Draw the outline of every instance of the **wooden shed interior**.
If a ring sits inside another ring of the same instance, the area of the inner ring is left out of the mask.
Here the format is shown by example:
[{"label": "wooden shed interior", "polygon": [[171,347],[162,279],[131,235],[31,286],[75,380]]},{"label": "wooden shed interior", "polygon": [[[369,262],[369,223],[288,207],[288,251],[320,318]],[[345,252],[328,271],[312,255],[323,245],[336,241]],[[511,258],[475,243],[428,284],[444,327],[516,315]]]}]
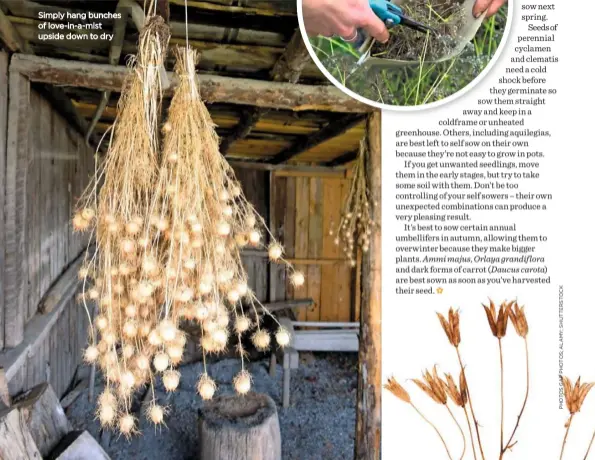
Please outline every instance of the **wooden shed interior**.
[{"label": "wooden shed interior", "polygon": [[[265,252],[250,251],[244,256],[253,288],[263,303],[311,298],[311,307],[294,311],[300,321],[363,321],[361,331],[359,413],[356,458],[375,458],[370,453],[379,442],[379,306],[379,238],[372,242],[370,252],[354,269],[348,265],[329,230],[339,224],[342,202],[348,192],[351,164],[367,131],[371,146],[370,191],[379,201],[379,115],[332,87],[310,59],[298,28],[295,0],[158,0],[158,11],[169,23],[172,35],[170,46],[186,44],[186,18],[190,45],[202,52],[198,70],[202,92],[221,138],[221,152],[230,161],[243,185],[246,194],[285,247],[289,260],[305,272],[307,283],[297,290],[290,287],[283,272],[267,268]],[[0,351],[0,358],[12,395],[48,380],[59,397],[66,391],[77,368],[86,339],[87,318],[74,299],[79,287],[76,274],[87,237],[73,234],[70,222],[73,207],[93,172],[95,151],[105,152],[109,128],[115,119],[118,99],[129,56],[135,53],[139,30],[143,22],[143,1],[123,0],[0,0],[0,35],[5,51],[0,54],[0,178],[0,229]],[[101,31],[114,35],[112,40],[91,40],[88,34],[97,30],[81,28],[78,40],[54,40],[41,38],[41,23],[101,23]],[[78,13],[122,12],[122,19],[72,19]],[[168,74],[171,88],[176,84],[174,75]],[[171,72],[174,63],[170,60],[166,69]]]}]

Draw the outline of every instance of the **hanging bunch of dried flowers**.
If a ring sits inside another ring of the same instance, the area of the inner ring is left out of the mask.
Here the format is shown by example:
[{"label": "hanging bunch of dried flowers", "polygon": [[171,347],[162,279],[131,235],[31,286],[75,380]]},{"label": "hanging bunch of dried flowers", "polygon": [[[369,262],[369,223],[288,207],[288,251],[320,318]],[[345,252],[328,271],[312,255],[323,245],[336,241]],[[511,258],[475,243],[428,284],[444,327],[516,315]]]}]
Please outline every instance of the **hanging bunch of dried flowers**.
[{"label": "hanging bunch of dried flowers", "polygon": [[[573,420],[575,416],[581,409],[587,396],[595,385],[595,383],[589,383],[581,382],[581,377],[578,378],[574,385],[568,377],[564,376],[562,378],[562,382],[566,404],[570,416],[565,424],[565,432],[560,453],[560,460],[564,459],[564,454]],[[595,437],[595,432],[594,432],[584,458],[587,459],[591,450]]]},{"label": "hanging bunch of dried flowers", "polygon": [[331,229],[330,234],[335,236],[334,243],[341,246],[352,267],[357,265],[357,251],[361,249],[364,253],[369,250],[370,236],[377,226],[376,222],[371,218],[371,207],[378,204],[370,202],[365,169],[367,150],[367,142],[364,138],[360,143],[360,149],[355,163],[349,192],[343,206],[340,223],[338,229]]},{"label": "hanging bunch of dried flowers", "polygon": [[159,69],[163,65],[169,40],[169,29],[161,17],[149,18],[140,36],[138,56],[129,63],[131,71],[125,82],[118,108],[118,115],[105,161],[96,171],[95,178],[81,199],[73,220],[75,231],[91,230],[97,248],[90,252],[78,275],[84,280],[82,299],[91,319],[91,311],[97,311],[90,335],[91,343],[84,353],[85,360],[100,366],[106,381],[106,388],[98,399],[98,418],[103,426],[117,426],[121,433],[128,436],[135,431],[136,421],[130,410],[132,393],[150,378],[151,358],[145,339],[153,329],[152,319],[158,303],[141,276],[139,255],[150,243],[150,225],[147,218],[157,171],[159,144],[158,135],[158,119],[161,108],[161,83]]},{"label": "hanging bunch of dried flowers", "polygon": [[[135,432],[137,422],[130,410],[134,390],[148,384],[153,397],[146,411],[147,418],[157,425],[162,424],[167,411],[155,398],[154,385],[159,378],[167,391],[176,391],[180,382],[180,373],[175,369],[183,358],[186,336],[181,329],[182,321],[194,321],[202,330],[201,347],[204,355],[225,351],[232,331],[237,336],[243,368],[233,381],[238,394],[248,393],[252,379],[243,364],[244,353],[243,338],[248,334],[257,350],[267,350],[272,344],[271,334],[261,326],[262,312],[267,313],[248,287],[248,280],[240,259],[240,250],[246,246],[263,246],[268,231],[263,220],[245,198],[231,167],[219,153],[217,136],[205,105],[201,102],[195,70],[197,54],[188,48],[178,50],[176,70],[180,81],[171,104],[168,120],[163,126],[164,142],[160,148],[159,129],[162,91],[159,72],[164,62],[170,32],[160,17],[151,17],[141,35],[137,59],[131,65],[131,74],[123,90],[118,115],[106,159],[80,203],[73,220],[76,231],[92,230],[96,245],[79,274],[84,281],[82,300],[91,317],[91,304],[98,304],[98,313],[91,329],[91,343],[85,351],[85,359],[101,368],[106,381],[105,391],[98,397],[98,418],[104,427],[117,427],[126,437]],[[215,381],[208,376],[206,372],[198,379],[197,390],[203,399],[211,399],[216,391]],[[283,249],[269,234],[268,255],[272,262],[283,263]],[[273,334],[279,347],[290,342],[289,332],[279,326]],[[286,264],[295,285],[303,284],[304,276]]]},{"label": "hanging bunch of dried flowers", "polygon": [[[210,116],[199,95],[199,89],[195,71],[198,54],[189,48],[176,49],[176,70],[180,83],[172,100],[167,121],[164,126],[164,140],[161,165],[151,217],[155,238],[159,243],[151,246],[144,261],[161,269],[147,273],[163,294],[159,300],[163,307],[161,324],[172,328],[184,320],[196,322],[200,325],[202,350],[207,354],[223,352],[229,340],[230,326],[238,342],[237,349],[242,359],[242,370],[234,380],[235,389],[240,395],[250,390],[250,377],[243,365],[244,350],[243,339],[249,334],[254,346],[261,351],[268,349],[272,342],[270,333],[262,328],[258,310],[263,308],[248,286],[248,280],[240,258],[242,248],[247,246],[258,247],[262,245],[268,231],[262,218],[246,199],[232,169],[219,151],[219,142]],[[271,262],[283,264],[283,247],[269,234],[268,256]],[[207,400],[213,393],[214,381],[205,373],[198,382],[198,391]],[[274,335],[278,345],[283,346],[289,343],[289,333],[280,325]],[[303,276],[287,264],[291,279],[298,285],[303,283]],[[172,365],[178,364],[178,349],[173,357],[168,350],[170,345],[166,344],[161,353],[167,354]],[[161,258],[161,263],[153,263]]]}]

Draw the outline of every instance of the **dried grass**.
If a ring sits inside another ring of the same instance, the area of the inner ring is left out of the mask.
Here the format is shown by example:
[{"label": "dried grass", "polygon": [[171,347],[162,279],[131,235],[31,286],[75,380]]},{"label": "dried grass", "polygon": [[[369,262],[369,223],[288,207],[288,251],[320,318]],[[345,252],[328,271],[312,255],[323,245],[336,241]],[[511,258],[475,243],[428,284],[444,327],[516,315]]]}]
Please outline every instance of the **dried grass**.
[{"label": "dried grass", "polygon": [[406,0],[402,5],[405,14],[414,20],[433,28],[437,33],[423,33],[404,27],[395,27],[391,29],[389,42],[385,44],[375,43],[371,55],[390,59],[418,61],[420,56],[424,56],[426,61],[431,61],[449,53],[458,46],[459,42],[458,36],[467,19],[462,6],[462,0]]}]

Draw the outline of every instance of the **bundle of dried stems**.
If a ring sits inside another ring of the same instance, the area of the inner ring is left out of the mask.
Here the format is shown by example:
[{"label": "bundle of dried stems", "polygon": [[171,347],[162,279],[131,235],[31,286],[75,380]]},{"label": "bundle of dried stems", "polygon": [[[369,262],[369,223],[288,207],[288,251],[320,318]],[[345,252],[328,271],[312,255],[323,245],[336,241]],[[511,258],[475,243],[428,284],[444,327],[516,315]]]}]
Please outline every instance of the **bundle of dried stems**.
[{"label": "bundle of dried stems", "polygon": [[[136,421],[130,410],[133,392],[148,383],[152,397],[146,411],[147,418],[157,425],[163,424],[168,409],[158,404],[153,386],[158,376],[167,391],[175,391],[181,381],[176,367],[183,359],[186,337],[181,329],[182,321],[192,321],[200,326],[205,373],[198,378],[197,390],[203,399],[212,399],[217,385],[206,371],[206,355],[225,351],[231,333],[237,336],[242,369],[234,378],[234,386],[239,395],[251,391],[251,377],[244,367],[244,337],[249,335],[256,349],[265,350],[271,346],[271,334],[261,326],[263,307],[248,286],[248,280],[240,259],[241,249],[246,246],[262,246],[269,239],[268,253],[271,262],[285,264],[295,285],[304,284],[304,274],[295,271],[283,258],[283,248],[273,238],[262,219],[245,197],[232,169],[219,152],[219,142],[210,116],[200,97],[196,75],[197,53],[187,47],[176,51],[176,72],[180,81],[170,106],[168,120],[163,126],[163,144],[159,134],[162,92],[159,71],[164,62],[169,38],[168,28],[160,17],[151,17],[141,35],[137,59],[130,63],[131,72],[123,90],[107,156],[81,200],[73,220],[74,229],[91,232],[97,248],[89,252],[86,263],[78,275],[85,281],[81,298],[89,314],[91,343],[85,351],[85,361],[99,365],[106,380],[105,390],[98,398],[98,417],[104,427],[116,427],[126,436],[136,432]],[[274,334],[278,346],[288,345],[290,338],[287,331],[279,325]],[[98,307],[98,315],[91,321],[94,304]]]},{"label": "bundle of dried stems", "polygon": [[[569,378],[564,376],[562,380],[566,405],[570,415],[565,425],[566,430],[565,431],[560,454],[560,460],[563,459],[571,426],[575,416],[581,409],[588,394],[595,385],[595,383],[581,383],[581,377],[578,378],[574,385]],[[595,432],[594,432],[584,457],[585,460],[588,458],[592,446],[595,439]]]},{"label": "bundle of dried stems", "polygon": [[370,203],[365,169],[367,150],[367,142],[365,139],[360,142],[360,150],[353,169],[353,176],[350,187],[349,193],[344,203],[338,230],[331,229],[329,233],[332,237],[337,232],[334,241],[335,245],[342,244],[342,248],[349,261],[351,266],[355,267],[357,263],[357,253],[359,249],[365,253],[369,250],[370,236],[377,226],[376,222],[371,217],[371,206],[376,206],[378,203]]},{"label": "bundle of dried stems", "polygon": [[[529,393],[529,359],[527,337],[529,329],[524,307],[520,307],[516,301],[510,302],[503,302],[498,309],[491,300],[488,306],[483,305],[486,313],[491,332],[499,340],[501,385],[500,390],[501,409],[500,426],[500,444],[497,457],[502,460],[507,452],[517,443],[514,439],[527,404]],[[473,458],[485,460],[486,456],[480,433],[480,426],[473,405],[465,368],[460,350],[461,339],[460,314],[458,310],[450,308],[447,315],[437,314],[438,318],[450,344],[455,348],[460,369],[458,386],[451,374],[445,374],[443,379],[438,374],[436,365],[431,371],[425,371],[422,380],[413,379],[414,383],[428,396],[437,403],[445,407],[456,424],[463,438],[463,448],[460,460],[464,458],[466,450],[467,438],[464,433],[454,414],[448,405],[449,400],[456,406],[462,409],[467,423],[468,433],[472,448]],[[526,383],[524,400],[517,417],[515,426],[508,438],[504,438],[504,361],[501,341],[506,335],[507,326],[510,319],[517,333],[524,341],[526,367]],[[453,459],[446,442],[439,429],[422,414],[413,403],[410,396],[402,386],[398,384],[394,378],[390,378],[385,388],[400,399],[411,405],[438,434],[445,448],[448,458]]]}]

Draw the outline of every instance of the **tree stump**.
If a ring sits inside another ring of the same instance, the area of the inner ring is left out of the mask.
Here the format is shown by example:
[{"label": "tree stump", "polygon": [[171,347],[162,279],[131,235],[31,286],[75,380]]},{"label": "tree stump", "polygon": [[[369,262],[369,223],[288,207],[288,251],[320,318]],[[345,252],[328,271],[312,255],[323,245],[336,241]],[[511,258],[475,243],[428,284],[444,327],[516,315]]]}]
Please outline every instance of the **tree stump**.
[{"label": "tree stump", "polygon": [[255,393],[250,393],[244,396],[234,395],[225,395],[219,396],[206,403],[203,409],[199,411],[200,455],[200,460],[281,460],[281,440],[280,429],[276,406],[273,400],[267,395]]},{"label": "tree stump", "polygon": [[13,404],[12,408],[18,408],[23,415],[26,421],[32,437],[43,458],[44,458],[53,450],[63,437],[71,431],[72,427],[65,414],[59,401],[52,388],[49,384],[44,382],[38,385],[32,389],[14,398]]},{"label": "tree stump", "polygon": [[41,460],[42,456],[36,446],[23,415],[23,413],[18,409],[3,408],[0,412],[0,459],[13,460],[11,459],[26,460]]}]

